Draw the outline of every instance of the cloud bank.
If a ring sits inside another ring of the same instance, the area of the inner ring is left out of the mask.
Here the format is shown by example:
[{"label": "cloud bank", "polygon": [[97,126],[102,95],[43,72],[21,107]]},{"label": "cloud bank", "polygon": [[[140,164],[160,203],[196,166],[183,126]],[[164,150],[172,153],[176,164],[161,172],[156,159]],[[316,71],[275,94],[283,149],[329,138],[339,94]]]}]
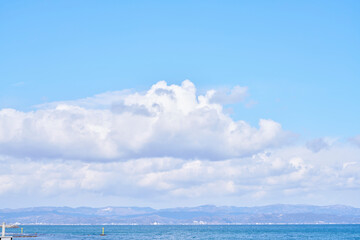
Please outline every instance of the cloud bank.
[{"label": "cloud bank", "polygon": [[[131,159],[127,161],[105,162],[64,161],[60,159],[50,161],[46,160],[34,161],[0,156],[1,181],[0,190],[0,195],[7,196],[20,194],[29,198],[54,199],[48,204],[65,204],[56,200],[60,197],[71,199],[90,195],[103,205],[118,205],[124,199],[132,199],[122,205],[136,205],[162,207],[204,204],[231,205],[257,205],[279,203],[335,204],[341,203],[358,206],[360,179],[360,163],[359,159],[360,149],[355,147],[337,145],[315,153],[304,147],[291,147],[258,153],[250,157],[229,159],[221,161],[209,161],[197,159],[190,160],[170,157]],[[84,199],[80,205],[89,204],[90,200]],[[7,200],[3,198],[4,205]]]},{"label": "cloud bank", "polygon": [[348,204],[360,207],[357,200],[360,196],[360,160],[359,135],[348,140],[352,143],[338,141],[334,138],[322,137],[311,140],[304,144],[289,144],[292,140],[292,135],[282,129],[280,123],[267,119],[259,119],[259,126],[252,126],[244,121],[236,121],[224,111],[224,105],[243,101],[247,94],[247,88],[238,86],[229,91],[211,90],[199,96],[193,83],[186,80],[180,85],[169,85],[163,81],[156,83],[146,92],[136,92],[128,90],[104,93],[91,97],[72,101],[56,102],[40,106],[35,111],[23,112],[13,109],[0,109],[0,204],[5,207],[18,207],[42,205],[96,206],[115,205],[134,205],[158,207],[191,206],[205,204],[228,205],[257,205],[279,203]]}]

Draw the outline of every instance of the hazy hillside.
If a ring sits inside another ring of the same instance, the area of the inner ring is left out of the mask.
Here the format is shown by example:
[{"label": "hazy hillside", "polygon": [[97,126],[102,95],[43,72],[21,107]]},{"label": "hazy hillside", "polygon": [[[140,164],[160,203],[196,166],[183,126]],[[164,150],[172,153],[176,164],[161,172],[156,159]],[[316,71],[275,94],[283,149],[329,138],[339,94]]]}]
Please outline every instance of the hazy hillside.
[{"label": "hazy hillside", "polygon": [[13,209],[0,209],[0,219],[8,223],[29,224],[265,224],[270,223],[279,224],[283,223],[288,224],[292,223],[301,224],[334,223],[340,224],[344,223],[360,223],[360,208],[355,208],[341,205],[323,206],[301,205],[272,205],[256,207],[240,207],[203,205],[205,206],[182,208],[172,208],[156,210],[157,209],[138,207],[109,207],[99,208],[81,207],[77,208],[61,207],[44,207]]}]

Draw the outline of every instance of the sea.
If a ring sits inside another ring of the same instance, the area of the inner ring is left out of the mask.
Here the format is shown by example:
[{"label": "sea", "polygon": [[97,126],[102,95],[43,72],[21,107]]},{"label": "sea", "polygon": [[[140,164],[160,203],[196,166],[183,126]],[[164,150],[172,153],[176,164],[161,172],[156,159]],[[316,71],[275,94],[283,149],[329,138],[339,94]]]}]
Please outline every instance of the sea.
[{"label": "sea", "polygon": [[[8,235],[21,233],[21,228],[23,229],[23,233],[31,235],[37,233],[37,237],[30,237],[25,239],[42,240],[62,240],[66,239],[83,240],[91,239],[96,240],[145,239],[143,240],[154,239],[168,240],[175,239],[209,240],[232,239],[253,239],[260,240],[264,239],[287,240],[319,239],[326,240],[355,239],[360,240],[360,224],[348,225],[328,225],[320,225],[315,225],[153,225],[93,225],[63,225],[59,226],[35,225],[21,226],[15,229],[6,229],[7,236]],[[104,227],[105,237],[101,235]]]}]

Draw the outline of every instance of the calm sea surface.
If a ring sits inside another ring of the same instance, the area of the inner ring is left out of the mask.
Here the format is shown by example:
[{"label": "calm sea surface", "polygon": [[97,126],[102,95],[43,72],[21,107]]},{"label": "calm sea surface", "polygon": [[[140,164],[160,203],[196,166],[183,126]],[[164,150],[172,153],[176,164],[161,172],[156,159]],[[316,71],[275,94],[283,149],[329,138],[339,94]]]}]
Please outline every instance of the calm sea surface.
[{"label": "calm sea surface", "polygon": [[[360,225],[267,225],[243,225],[231,226],[227,225],[211,226],[206,226],[201,226],[21,226],[25,233],[38,233],[38,238],[27,238],[25,239],[44,240],[53,240],[74,239],[78,240],[95,239],[103,240],[134,239],[162,239],[166,240],[175,239],[273,239],[278,240],[287,239],[325,239],[329,240],[336,239],[356,239],[360,240]],[[7,233],[20,233],[20,228],[16,229],[7,229]],[[103,227],[104,227],[106,236],[100,236]]]}]

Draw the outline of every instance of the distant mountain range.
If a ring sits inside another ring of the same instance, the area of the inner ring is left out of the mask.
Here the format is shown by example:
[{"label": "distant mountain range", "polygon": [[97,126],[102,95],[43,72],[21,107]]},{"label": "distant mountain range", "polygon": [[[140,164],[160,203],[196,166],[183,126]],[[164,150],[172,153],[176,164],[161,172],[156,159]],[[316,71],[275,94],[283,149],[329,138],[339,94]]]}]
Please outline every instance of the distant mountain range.
[{"label": "distant mountain range", "polygon": [[342,205],[320,206],[306,205],[280,205],[272,205],[256,207],[241,207],[223,206],[219,207],[211,205],[207,205],[196,207],[173,208],[161,209],[157,210],[149,207],[109,207],[99,208],[81,207],[77,208],[63,207],[41,207],[14,209],[0,209],[0,222],[4,221],[10,224],[26,225],[27,224],[47,224],[51,225],[56,224],[135,224],[143,225],[152,224],[360,224],[360,208],[356,208]]}]

